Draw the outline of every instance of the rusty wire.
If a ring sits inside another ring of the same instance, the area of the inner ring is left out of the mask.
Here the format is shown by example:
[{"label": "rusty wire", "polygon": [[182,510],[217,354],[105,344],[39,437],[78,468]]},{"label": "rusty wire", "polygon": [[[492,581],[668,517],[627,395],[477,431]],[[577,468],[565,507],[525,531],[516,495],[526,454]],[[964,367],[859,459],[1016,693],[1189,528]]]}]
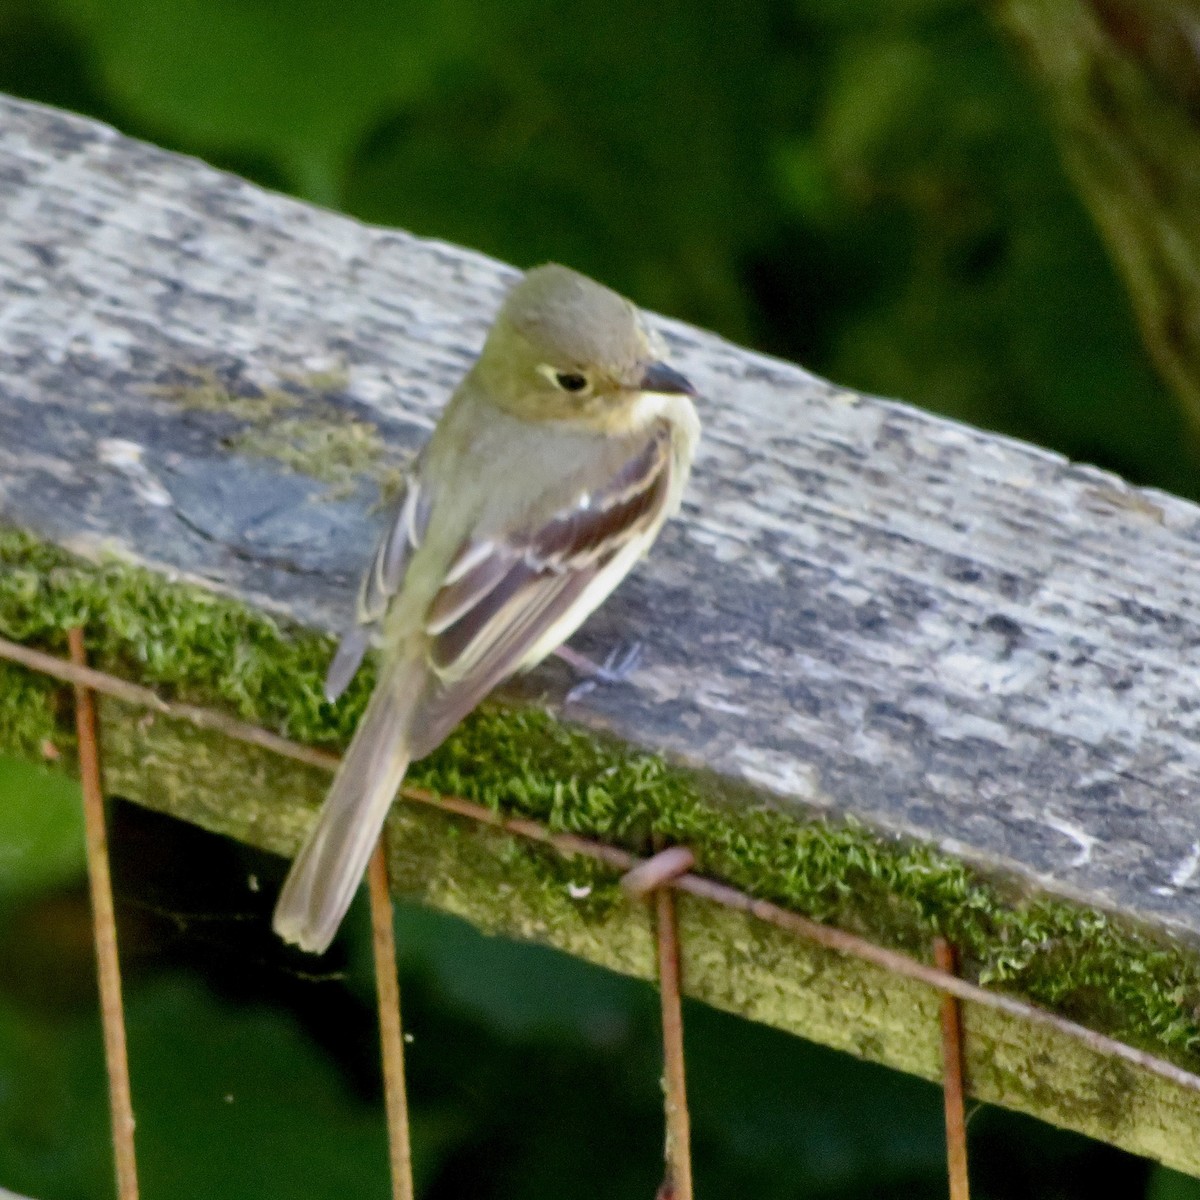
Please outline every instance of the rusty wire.
[{"label": "rusty wire", "polygon": [[690,1120],[687,1100],[681,993],[680,951],[676,911],[676,898],[669,887],[661,887],[654,894],[655,919],[664,1052],[664,1086],[666,1117],[666,1142],[667,1182],[674,1200],[693,1200],[693,1190],[690,1139]]},{"label": "rusty wire", "polygon": [[393,1200],[414,1200],[408,1103],[405,1080],[404,1041],[401,1019],[393,912],[389,886],[385,842],[382,835],[369,862],[368,879],[373,941],[373,955],[379,1015],[380,1034]]},{"label": "rusty wire", "polygon": [[[1200,1077],[1174,1064],[1021,999],[977,985],[944,970],[839,929],[829,927],[713,879],[689,872],[671,880],[666,886],[752,916],[831,951],[859,959],[952,996],[1061,1033],[1105,1057],[1121,1060],[1200,1095]],[[198,706],[165,701],[150,689],[0,638],[0,656],[67,683],[81,683],[95,692],[218,732],[298,762],[332,771],[337,768],[338,756],[285,738],[259,727]],[[554,832],[532,819],[505,815],[461,797],[437,794],[407,785],[400,792],[403,797],[554,848],[565,855],[587,856],[624,874],[646,860],[623,849],[574,834]]]},{"label": "rusty wire", "polygon": [[[117,1190],[120,1200],[137,1200],[139,1191],[134,1141],[134,1120],[128,1062],[114,906],[110,872],[95,707],[88,685],[75,683],[75,707],[85,828],[86,854],[98,971],[101,1017],[109,1093]],[[74,627],[67,636],[74,666],[86,669],[86,656],[82,630]]]},{"label": "rusty wire", "polygon": [[[943,1061],[943,1084],[950,1200],[969,1200],[969,1185],[965,1105],[964,1059],[960,1003],[953,995],[943,994],[941,1005],[941,1026]],[[934,941],[934,958],[938,968],[952,974],[957,974],[957,955],[955,947],[945,938],[937,937]]]},{"label": "rusty wire", "polygon": [[675,897],[669,886],[671,879],[687,872],[695,863],[694,855],[688,847],[675,846],[660,851],[622,876],[621,885],[630,896],[643,896],[652,890],[652,910],[654,919],[664,1055],[663,1083],[666,1131],[665,1144],[666,1175],[657,1195],[674,1200],[693,1200],[690,1123],[687,1095],[682,1008],[681,953]]}]

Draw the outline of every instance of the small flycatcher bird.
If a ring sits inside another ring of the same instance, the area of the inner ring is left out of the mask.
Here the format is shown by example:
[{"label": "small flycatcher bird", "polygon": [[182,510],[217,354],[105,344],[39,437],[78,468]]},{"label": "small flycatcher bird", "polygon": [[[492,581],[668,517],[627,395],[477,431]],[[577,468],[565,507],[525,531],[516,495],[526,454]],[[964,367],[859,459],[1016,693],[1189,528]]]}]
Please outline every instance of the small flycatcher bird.
[{"label": "small flycatcher bird", "polygon": [[332,701],[343,692],[372,643],[380,648],[379,679],[317,819],[291,869],[275,909],[274,928],[282,938],[314,953],[326,950],[352,900],[409,763],[432,752],[489,691],[514,673],[532,668],[569,638],[649,549],[667,517],[678,510],[699,434],[691,383],[657,357],[635,306],[613,291],[564,267],[550,264],[531,270],[507,295],[482,350],[408,474],[405,491],[361,584],[355,621],[330,665],[325,694]]}]

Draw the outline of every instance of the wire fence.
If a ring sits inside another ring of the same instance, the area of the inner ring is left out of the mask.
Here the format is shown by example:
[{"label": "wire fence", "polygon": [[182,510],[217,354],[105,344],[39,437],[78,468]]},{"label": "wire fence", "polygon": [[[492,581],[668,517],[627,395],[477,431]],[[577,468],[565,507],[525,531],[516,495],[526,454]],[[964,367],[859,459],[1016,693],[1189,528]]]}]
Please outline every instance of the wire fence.
[{"label": "wire fence", "polygon": [[[1200,1094],[1200,1078],[1168,1062],[1029,1003],[973,984],[957,975],[955,947],[939,937],[932,947],[934,965],[812,920],[692,871],[694,857],[686,847],[668,845],[645,859],[622,848],[572,834],[554,832],[532,819],[504,815],[470,800],[405,786],[400,796],[550,847],[563,854],[588,856],[620,872],[626,893],[650,905],[655,931],[662,1014],[666,1172],[656,1200],[693,1200],[682,1011],[681,953],[674,894],[679,891],[747,914],[826,949],[852,956],[937,990],[942,998],[940,1013],[949,1200],[969,1200],[961,1001],[969,1001],[1066,1034],[1103,1056],[1134,1065]],[[103,694],[330,771],[336,769],[338,757],[206,708],[165,701],[149,688],[87,667],[82,630],[69,631],[70,660],[0,639],[0,658],[73,686],[105,1050],[109,1084],[118,1200],[136,1200],[138,1194],[133,1109],[126,1052],[115,923],[104,824],[101,752],[96,730],[93,694]],[[368,878],[393,1200],[414,1200],[395,939],[383,839],[371,860]]]}]

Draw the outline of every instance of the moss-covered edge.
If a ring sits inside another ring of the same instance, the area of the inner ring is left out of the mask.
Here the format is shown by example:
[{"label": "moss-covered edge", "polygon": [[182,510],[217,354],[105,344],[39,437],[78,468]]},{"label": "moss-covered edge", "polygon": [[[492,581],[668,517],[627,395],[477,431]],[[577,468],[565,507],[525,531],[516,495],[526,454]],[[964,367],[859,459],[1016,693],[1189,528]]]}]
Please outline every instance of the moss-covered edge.
[{"label": "moss-covered edge", "polygon": [[[560,723],[538,710],[487,707],[464,724],[440,751],[412,769],[412,782],[536,817],[551,825],[643,850],[655,834],[693,846],[702,871],[801,912],[920,954],[940,932],[960,946],[966,975],[1024,996],[1194,1070],[1200,1070],[1200,962],[1190,949],[1117,917],[1046,896],[1026,896],[931,847],[882,838],[853,821],[803,820],[721,783]],[[336,708],[323,701],[320,684],[331,647],[328,637],[281,622],[230,599],[116,560],[90,562],[20,531],[0,527],[0,636],[62,653],[67,627],[84,624],[93,665],[154,686],[166,695],[215,706],[309,744],[344,745],[370,689],[369,667]],[[68,741],[60,687],[0,662],[0,751],[40,758],[45,741]]]}]

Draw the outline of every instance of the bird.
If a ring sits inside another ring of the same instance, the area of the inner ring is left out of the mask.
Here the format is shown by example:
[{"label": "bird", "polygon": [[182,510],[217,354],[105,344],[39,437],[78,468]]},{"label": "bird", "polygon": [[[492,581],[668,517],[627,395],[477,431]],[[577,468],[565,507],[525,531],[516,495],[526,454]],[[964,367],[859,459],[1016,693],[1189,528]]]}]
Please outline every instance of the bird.
[{"label": "bird", "polygon": [[355,615],[329,666],[324,692],[331,703],[346,689],[371,646],[378,652],[377,682],[324,802],[285,879],[272,925],[280,938],[314,954],[326,951],[350,905],[409,764],[431,753],[493,688],[517,672],[529,670],[562,645],[621,582],[680,506],[700,434],[695,387],[658,352],[662,345],[631,300],[568,267],[550,263],[529,270],[505,296],[478,357],[455,390],[429,439],[412,464],[359,587]]}]

